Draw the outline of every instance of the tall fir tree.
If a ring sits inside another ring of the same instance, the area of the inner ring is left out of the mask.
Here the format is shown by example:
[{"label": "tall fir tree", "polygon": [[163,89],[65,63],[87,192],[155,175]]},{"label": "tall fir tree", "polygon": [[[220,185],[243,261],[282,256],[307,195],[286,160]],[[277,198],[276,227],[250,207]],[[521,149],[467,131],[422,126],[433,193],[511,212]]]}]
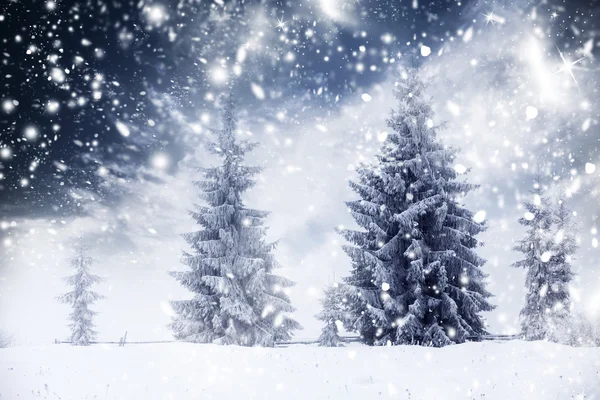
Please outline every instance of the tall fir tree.
[{"label": "tall fir tree", "polygon": [[457,181],[458,173],[452,164],[457,151],[443,146],[436,137],[442,127],[433,123],[434,114],[425,92],[426,86],[412,69],[401,75],[395,90],[398,107],[387,121],[390,131],[382,146],[375,164],[362,165],[357,169],[359,182],[350,182],[350,186],[362,199],[345,203],[362,231],[343,229],[339,233],[353,245],[344,247],[352,262],[351,275],[343,279],[340,289],[346,299],[346,329],[358,332],[365,343],[379,345],[390,344],[416,344],[438,346],[464,342],[469,335],[480,335],[486,331],[480,312],[494,309],[486,299],[492,295],[485,288],[486,275],[480,268],[486,262],[473,251],[480,245],[475,236],[486,228],[482,222],[475,222],[473,213],[459,203],[462,197],[477,186]]},{"label": "tall fir tree", "polygon": [[564,198],[560,198],[557,207],[554,211],[555,232],[548,272],[547,304],[551,307],[549,313],[549,327],[548,340],[564,343],[574,342],[568,338],[575,336],[572,332],[574,323],[571,313],[571,306],[570,285],[574,276],[571,265],[575,253],[578,247],[576,241],[577,226],[572,219],[572,211],[566,206]]},{"label": "tall fir tree", "polygon": [[518,241],[513,249],[524,254],[524,258],[512,264],[513,267],[526,269],[526,295],[525,304],[520,314],[521,320],[521,331],[526,340],[541,340],[547,337],[549,330],[549,313],[555,303],[555,296],[549,292],[550,274],[553,247],[552,228],[554,217],[550,201],[542,184],[541,179],[538,175],[531,192],[532,200],[523,203],[525,211],[524,216],[519,219],[519,223],[527,228],[525,238]]},{"label": "tall fir tree", "polygon": [[71,345],[86,346],[95,340],[97,333],[94,329],[93,318],[97,313],[88,307],[97,301],[105,297],[91,290],[91,286],[101,281],[101,278],[90,273],[90,268],[93,262],[92,258],[87,255],[87,249],[80,239],[76,244],[75,255],[69,260],[70,266],[75,269],[75,274],[64,279],[67,284],[73,287],[72,291],[58,297],[59,302],[71,305],[73,310],[69,316],[71,333]]},{"label": "tall fir tree", "polygon": [[193,293],[193,299],[172,302],[176,317],[171,326],[177,339],[186,341],[225,344],[273,346],[277,341],[290,340],[292,331],[300,328],[299,324],[287,315],[294,311],[285,290],[295,283],[273,273],[279,266],[272,253],[277,244],[265,242],[266,228],[263,221],[270,213],[246,207],[242,200],[242,194],[254,185],[254,178],[262,169],[243,165],[244,155],[258,144],[236,140],[237,122],[233,98],[230,94],[222,111],[222,129],[214,130],[217,140],[206,144],[207,151],[223,160],[221,166],[199,169],[204,179],[193,183],[201,190],[200,196],[206,205],[196,205],[191,215],[202,230],[182,235],[192,249],[193,253],[183,252],[182,263],[190,268],[186,272],[170,272],[181,284]]}]

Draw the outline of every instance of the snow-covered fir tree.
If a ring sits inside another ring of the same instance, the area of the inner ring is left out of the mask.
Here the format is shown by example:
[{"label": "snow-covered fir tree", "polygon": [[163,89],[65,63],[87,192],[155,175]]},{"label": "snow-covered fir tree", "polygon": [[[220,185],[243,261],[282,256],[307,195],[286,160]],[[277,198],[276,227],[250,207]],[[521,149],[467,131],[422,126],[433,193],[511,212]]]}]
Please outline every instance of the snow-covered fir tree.
[{"label": "snow-covered fir tree", "polygon": [[426,87],[413,70],[401,75],[394,92],[399,105],[386,122],[390,129],[374,164],[363,164],[357,169],[359,182],[350,182],[351,187],[361,199],[346,203],[356,222],[363,230],[339,230],[342,236],[354,245],[343,248],[352,260],[351,275],[343,279],[340,289],[346,299],[347,329],[359,333],[363,341],[369,344],[416,344],[438,346],[464,342],[468,336],[485,333],[485,325],[480,313],[494,309],[487,300],[490,295],[485,286],[486,274],[480,269],[485,261],[474,252],[481,243],[474,237],[486,228],[482,221],[474,221],[474,214],[460,204],[461,198],[477,186],[456,180],[462,169],[453,167],[456,150],[443,146],[436,137],[441,127],[433,122],[434,114],[425,91]]},{"label": "snow-covered fir tree", "polygon": [[338,285],[330,285],[325,290],[324,297],[321,302],[324,309],[320,313],[316,315],[316,319],[323,321],[325,324],[319,337],[318,340],[320,346],[333,347],[338,347],[343,346],[339,334],[338,324],[346,319],[345,311],[345,307],[343,295]]},{"label": "snow-covered fir tree", "polygon": [[[574,275],[572,271],[571,262],[577,249],[576,236],[577,228],[572,218],[572,212],[565,203],[564,198],[560,198],[557,208],[553,211],[555,226],[554,245],[551,251],[551,256],[548,267],[548,276],[547,281],[548,287],[545,299],[547,304],[551,307],[549,311],[549,325],[548,340],[564,343],[573,342],[569,337],[576,337],[572,333],[574,321],[571,317],[571,310],[570,285]],[[578,344],[577,341],[570,344]]]},{"label": "snow-covered fir tree", "polygon": [[538,177],[531,192],[532,199],[523,203],[525,214],[519,219],[519,223],[527,228],[525,238],[518,241],[513,249],[524,254],[524,258],[512,264],[513,267],[526,269],[526,279],[525,283],[526,295],[525,304],[520,314],[521,318],[521,328],[524,338],[528,340],[541,340],[546,338],[549,332],[549,315],[556,303],[556,299],[549,289],[551,277],[550,272],[552,265],[552,252],[554,248],[552,228],[554,217],[550,201],[539,177]]},{"label": "snow-covered fir tree", "polygon": [[193,293],[193,299],[171,302],[176,316],[171,326],[177,339],[187,341],[225,344],[273,346],[275,342],[289,340],[293,331],[300,328],[299,324],[287,315],[294,311],[285,290],[294,284],[290,280],[274,274],[274,270],[279,266],[272,253],[277,243],[265,242],[266,228],[263,221],[270,213],[246,207],[242,200],[242,194],[255,184],[253,178],[262,168],[243,165],[244,155],[254,148],[257,144],[235,139],[237,123],[233,98],[229,96],[222,111],[222,128],[214,131],[217,141],[207,143],[207,150],[222,159],[222,165],[209,168],[200,168],[203,179],[193,183],[201,190],[200,196],[206,205],[197,205],[190,215],[202,229],[182,235],[192,249],[192,253],[184,252],[182,263],[189,267],[188,271],[171,273],[181,284]]},{"label": "snow-covered fir tree", "polygon": [[61,302],[71,305],[73,310],[69,316],[71,333],[70,341],[73,345],[84,346],[88,345],[95,340],[97,332],[94,329],[93,318],[97,313],[89,308],[90,305],[105,297],[91,290],[91,286],[99,282],[101,278],[90,273],[90,268],[93,262],[92,258],[87,255],[87,249],[80,239],[76,244],[75,255],[69,261],[71,267],[75,268],[75,274],[64,279],[67,284],[73,288],[73,290],[57,298]]}]

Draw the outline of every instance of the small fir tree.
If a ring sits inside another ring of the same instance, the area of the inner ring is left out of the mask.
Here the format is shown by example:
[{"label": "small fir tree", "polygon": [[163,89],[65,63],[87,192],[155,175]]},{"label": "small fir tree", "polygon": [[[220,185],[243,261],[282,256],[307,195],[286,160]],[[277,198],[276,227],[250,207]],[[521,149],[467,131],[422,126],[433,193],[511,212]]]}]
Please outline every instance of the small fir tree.
[{"label": "small fir tree", "polygon": [[345,319],[344,303],[344,299],[338,285],[327,286],[325,290],[325,295],[322,301],[323,310],[316,316],[317,319],[323,321],[325,325],[322,330],[321,334],[318,339],[319,346],[332,347],[339,347],[343,346],[342,342],[339,335],[339,329],[338,324],[342,323]]},{"label": "small fir tree", "polygon": [[216,167],[199,169],[204,179],[194,183],[201,191],[201,198],[207,205],[198,205],[190,214],[202,229],[182,236],[192,249],[191,253],[184,252],[182,263],[189,267],[188,271],[171,273],[181,284],[193,293],[193,299],[172,302],[176,317],[171,326],[177,339],[187,341],[225,344],[273,346],[275,342],[289,340],[293,331],[300,328],[299,324],[287,315],[294,311],[285,289],[292,286],[294,282],[273,273],[279,266],[272,253],[277,244],[265,242],[266,228],[263,221],[270,213],[246,207],[242,200],[242,194],[254,185],[254,177],[262,170],[257,167],[250,167],[243,164],[244,155],[254,148],[257,144],[236,140],[237,121],[233,99],[230,95],[222,112],[222,129],[214,131],[218,140],[207,144],[208,151],[222,159],[222,164]]},{"label": "small fir tree", "polygon": [[524,254],[524,258],[512,264],[513,267],[526,269],[526,295],[525,304],[520,314],[521,320],[521,328],[524,338],[528,340],[542,340],[546,338],[549,332],[549,315],[556,302],[555,297],[550,291],[550,271],[552,267],[552,251],[555,246],[552,239],[552,226],[554,218],[550,202],[541,183],[541,179],[538,177],[531,192],[533,199],[523,203],[525,210],[524,216],[519,219],[519,223],[527,228],[525,238],[518,241],[513,249]]},{"label": "small fir tree", "polygon": [[572,341],[563,339],[574,336],[571,332],[575,329],[575,321],[571,314],[572,305],[570,295],[570,285],[574,276],[571,265],[575,253],[577,249],[576,236],[577,228],[572,219],[572,212],[565,203],[565,198],[561,198],[554,213],[555,231],[553,246],[551,251],[552,255],[548,267],[548,275],[547,279],[548,289],[545,301],[551,307],[549,313],[549,329],[548,340],[564,343]]},{"label": "small fir tree", "polygon": [[90,268],[93,262],[92,258],[87,255],[87,249],[80,240],[76,246],[76,254],[69,260],[70,264],[76,271],[74,275],[65,278],[65,282],[74,289],[73,290],[57,298],[60,302],[68,304],[72,306],[73,310],[69,316],[71,333],[71,345],[86,346],[95,340],[97,332],[94,329],[93,318],[97,313],[88,307],[97,301],[105,297],[91,290],[91,286],[101,281],[101,278],[90,273]]}]

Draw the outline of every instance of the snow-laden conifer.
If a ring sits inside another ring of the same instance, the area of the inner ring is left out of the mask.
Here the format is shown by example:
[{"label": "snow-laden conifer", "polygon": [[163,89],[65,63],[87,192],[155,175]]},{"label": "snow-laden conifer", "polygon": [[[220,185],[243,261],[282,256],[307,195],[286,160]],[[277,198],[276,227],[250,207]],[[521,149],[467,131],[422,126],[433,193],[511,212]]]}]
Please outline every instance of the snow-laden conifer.
[{"label": "snow-laden conifer", "polygon": [[351,275],[343,279],[340,289],[347,300],[348,328],[359,333],[367,344],[417,344],[439,346],[463,342],[470,336],[485,333],[485,325],[480,313],[494,308],[486,301],[490,295],[485,286],[486,274],[480,269],[485,261],[474,252],[480,244],[475,236],[486,228],[482,220],[474,221],[474,214],[461,204],[462,197],[477,186],[456,179],[459,175],[453,165],[456,151],[441,144],[436,135],[443,127],[435,124],[430,100],[425,93],[426,87],[413,70],[398,79],[395,91],[398,106],[386,122],[390,130],[374,164],[361,165],[357,170],[359,180],[349,185],[361,198],[346,204],[361,230],[340,229],[341,235],[353,245],[343,247],[352,261]]},{"label": "snow-laden conifer", "polygon": [[214,130],[216,141],[207,143],[207,150],[223,160],[219,166],[199,169],[203,178],[196,182],[203,204],[198,204],[190,214],[200,227],[198,231],[182,235],[193,251],[183,253],[182,262],[190,270],[171,273],[181,284],[193,293],[193,299],[171,302],[177,316],[171,326],[177,339],[187,341],[225,344],[273,346],[275,342],[291,339],[292,331],[300,328],[299,324],[288,316],[293,310],[286,291],[294,282],[273,273],[279,266],[272,253],[277,243],[265,242],[266,228],[263,221],[270,213],[246,207],[242,200],[242,194],[255,184],[254,178],[262,168],[243,165],[243,160],[246,153],[256,147],[256,143],[236,139],[237,121],[233,99],[230,95],[222,111],[222,129]]},{"label": "snow-laden conifer", "polygon": [[71,305],[72,311],[69,316],[71,335],[70,340],[73,345],[84,346],[88,345],[95,340],[97,332],[94,329],[93,318],[97,313],[88,307],[98,300],[105,297],[91,290],[92,286],[101,280],[98,276],[91,274],[90,269],[93,262],[92,258],[87,255],[87,248],[79,239],[75,249],[75,255],[69,261],[71,267],[75,269],[75,274],[65,278],[65,282],[74,289],[73,290],[58,297],[59,302]]},{"label": "snow-laden conifer", "polygon": [[571,264],[577,248],[576,237],[577,228],[572,218],[572,212],[565,203],[565,199],[561,198],[553,213],[555,225],[553,243],[548,269],[548,275],[547,280],[548,288],[545,300],[549,307],[549,324],[548,339],[556,342],[572,344],[580,344],[576,341],[565,339],[575,337],[573,333],[577,324],[571,313],[572,306],[570,292],[570,285],[574,275]]},{"label": "snow-laden conifer", "polygon": [[323,321],[325,324],[319,337],[318,340],[320,346],[331,347],[338,347],[343,346],[339,334],[339,329],[338,324],[342,323],[346,320],[344,299],[342,293],[337,285],[330,285],[325,290],[325,295],[321,303],[322,303],[323,310],[316,316],[317,319]]},{"label": "snow-laden conifer", "polygon": [[554,216],[550,201],[540,179],[538,177],[531,192],[531,200],[524,202],[524,215],[519,219],[519,223],[527,228],[525,238],[518,241],[513,249],[524,254],[524,258],[512,264],[513,267],[526,269],[526,278],[525,282],[526,294],[525,304],[520,314],[521,318],[521,328],[524,338],[528,340],[541,340],[547,338],[549,331],[549,322],[550,312],[556,304],[555,297],[550,291],[550,271],[552,267],[552,250],[556,247],[553,242],[552,231]]}]

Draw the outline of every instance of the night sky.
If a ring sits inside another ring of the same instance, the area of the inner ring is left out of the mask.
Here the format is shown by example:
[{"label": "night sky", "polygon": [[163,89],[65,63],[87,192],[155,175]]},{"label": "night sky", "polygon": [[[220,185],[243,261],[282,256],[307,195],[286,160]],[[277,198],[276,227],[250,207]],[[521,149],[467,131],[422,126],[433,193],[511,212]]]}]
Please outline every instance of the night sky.
[{"label": "night sky", "polygon": [[[455,31],[471,17],[481,18],[469,2],[443,1],[282,2],[206,1],[153,2],[149,1],[10,1],[2,5],[2,126],[0,147],[6,148],[1,166],[2,216],[61,215],[80,212],[70,193],[83,189],[98,193],[97,201],[110,201],[121,194],[104,184],[103,174],[112,174],[127,179],[135,179],[135,171],[156,149],[164,149],[177,161],[184,153],[180,130],[167,109],[153,104],[151,93],[167,94],[172,97],[178,111],[191,118],[214,108],[215,99],[229,87],[230,79],[211,76],[232,68],[241,57],[245,59],[234,89],[244,107],[259,115],[292,98],[303,97],[306,108],[335,110],[336,104],[363,88],[384,79],[390,67],[385,58],[402,58],[418,49],[425,41],[435,51],[446,41],[455,39]],[[252,83],[274,93],[259,103],[249,90]],[[127,138],[116,128],[117,121],[127,125],[131,133]],[[246,56],[239,56],[240,44],[247,44]]]},{"label": "night sky", "polygon": [[[489,319],[496,331],[511,330],[522,302],[523,274],[510,269],[512,240],[521,236],[519,204],[531,186],[533,169],[540,167],[577,212],[581,247],[577,262],[582,293],[600,306],[596,223],[600,211],[598,68],[600,5],[598,1],[504,1],[342,0],[262,1],[193,0],[115,1],[4,1],[0,6],[0,36],[2,43],[0,86],[0,320],[27,341],[46,340],[23,332],[17,321],[29,312],[47,315],[57,336],[62,332],[64,310],[58,306],[37,307],[63,290],[59,278],[70,273],[65,263],[73,236],[83,234],[93,246],[100,274],[109,278],[104,289],[111,292],[101,307],[100,327],[112,334],[142,308],[144,317],[137,321],[151,340],[165,334],[167,299],[182,296],[165,271],[179,268],[178,258],[184,244],[178,235],[195,227],[184,213],[194,200],[192,167],[213,162],[202,150],[202,143],[218,125],[218,110],[223,95],[232,91],[240,109],[241,133],[262,143],[249,162],[266,167],[261,179],[248,197],[249,204],[272,211],[270,235],[281,240],[278,256],[286,274],[298,282],[295,305],[310,337],[319,324],[313,320],[324,285],[347,273],[349,261],[342,253],[334,226],[353,223],[342,202],[355,198],[345,182],[354,177],[354,165],[371,159],[378,148],[388,111],[395,106],[391,94],[396,72],[407,65],[422,69],[438,117],[448,125],[442,140],[463,150],[457,161],[472,169],[468,179],[482,188],[468,200],[469,207],[486,211],[490,226],[482,253],[488,259],[495,304],[503,304]],[[130,312],[113,312],[137,289]],[[149,308],[155,307],[163,318],[157,320]]]}]

